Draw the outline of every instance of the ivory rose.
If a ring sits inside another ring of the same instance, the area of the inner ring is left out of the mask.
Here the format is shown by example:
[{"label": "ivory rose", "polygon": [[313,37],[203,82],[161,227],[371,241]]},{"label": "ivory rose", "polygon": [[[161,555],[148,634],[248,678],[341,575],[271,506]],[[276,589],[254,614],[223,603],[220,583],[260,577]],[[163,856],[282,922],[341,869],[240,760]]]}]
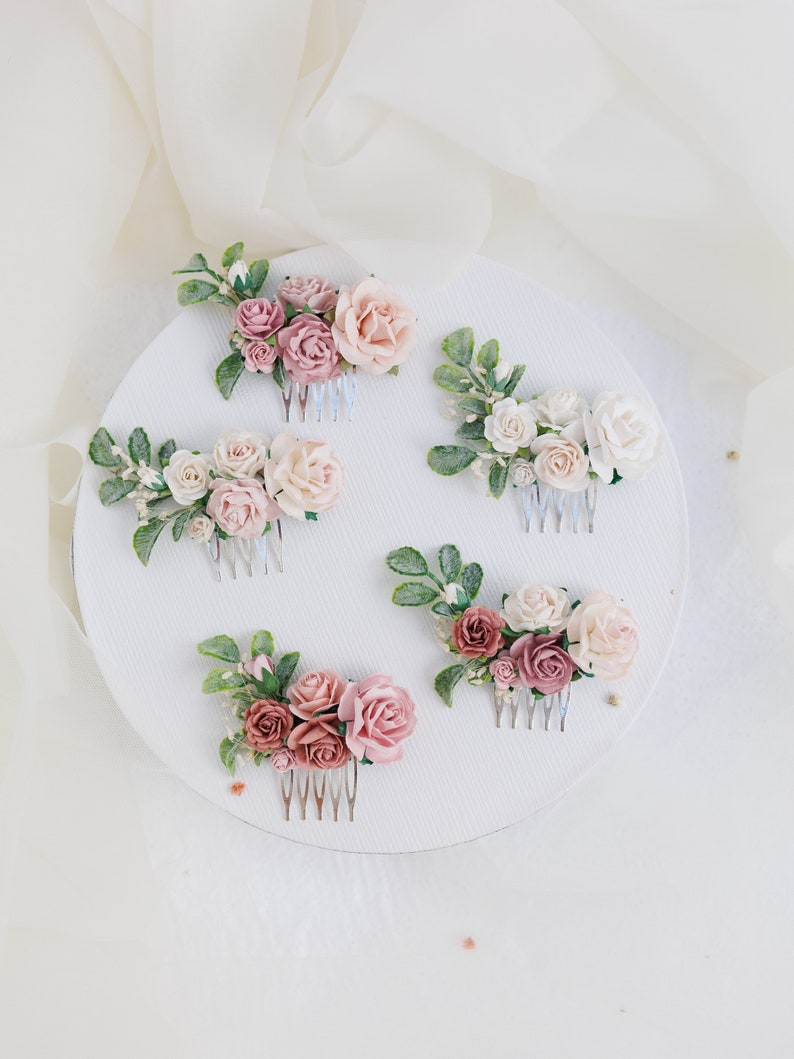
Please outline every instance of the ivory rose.
[{"label": "ivory rose", "polygon": [[309,275],[287,277],[279,286],[276,295],[277,302],[285,309],[288,304],[297,310],[304,310],[307,304],[312,312],[321,315],[335,308],[337,297],[335,288],[326,277]]},{"label": "ivory rose", "polygon": [[638,630],[631,612],[612,595],[599,591],[588,594],[572,612],[568,624],[569,651],[576,664],[583,670],[601,679],[616,680],[626,675],[636,655],[638,648]]},{"label": "ivory rose", "polygon": [[172,454],[168,463],[163,470],[163,476],[174,500],[180,506],[190,506],[203,497],[210,487],[209,464],[205,456],[185,450],[177,450]]},{"label": "ivory rose", "polygon": [[267,456],[269,439],[263,435],[235,430],[225,432],[219,437],[214,448],[213,457],[216,469],[222,476],[237,478],[251,478],[262,471]]},{"label": "ivory rose", "polygon": [[541,628],[547,628],[552,632],[559,632],[565,628],[570,610],[570,605],[567,595],[563,590],[546,585],[535,585],[527,584],[516,589],[504,600],[501,616],[506,625],[515,632],[533,632]]},{"label": "ivory rose", "polygon": [[308,313],[301,313],[291,323],[280,330],[275,339],[286,371],[295,382],[302,385],[314,382],[322,382],[340,375],[340,355],[334,342],[330,325],[318,316]]},{"label": "ivory rose", "polygon": [[266,375],[272,373],[277,359],[277,352],[275,346],[261,339],[253,339],[244,343],[241,351],[245,364],[245,368],[250,372],[261,372]]},{"label": "ivory rose", "polygon": [[244,338],[264,340],[276,332],[285,322],[284,311],[280,305],[260,298],[243,300],[238,306],[235,313],[234,322],[235,328]]},{"label": "ivory rose", "polygon": [[473,606],[466,609],[460,618],[452,624],[451,636],[454,646],[461,655],[472,658],[494,655],[504,644],[504,639],[501,633],[502,621],[499,613],[481,606]]},{"label": "ivory rose", "polygon": [[527,402],[519,404],[512,396],[495,402],[489,415],[485,417],[484,430],[485,436],[498,453],[513,454],[520,448],[527,448],[537,435],[537,428],[532,410]]},{"label": "ivory rose", "polygon": [[334,713],[318,715],[293,728],[288,739],[288,748],[294,752],[296,766],[307,770],[340,768],[349,760],[350,752],[338,729],[340,722],[338,715]]},{"label": "ivory rose", "polygon": [[351,364],[360,366],[366,372],[376,375],[384,373],[404,362],[416,345],[416,316],[395,292],[381,281],[373,277],[366,277],[350,287],[343,286],[340,290],[335,312],[333,336],[342,357]]},{"label": "ivory rose", "polygon": [[540,425],[556,430],[563,428],[574,422],[581,422],[584,413],[588,407],[585,399],[572,389],[562,388],[549,388],[532,401],[531,405],[536,419]]},{"label": "ivory rose", "polygon": [[534,455],[534,469],[539,481],[552,488],[566,492],[579,492],[587,487],[590,467],[589,459],[577,437],[581,434],[581,424],[572,422],[558,434],[548,433],[539,436],[531,443],[531,450]]},{"label": "ivory rose", "polygon": [[561,635],[528,633],[511,644],[510,655],[516,664],[521,681],[526,687],[536,690],[544,695],[556,694],[569,684],[575,668],[573,658],[561,647],[562,639]]},{"label": "ivory rose", "polygon": [[271,500],[258,480],[244,478],[231,480],[223,479],[214,480],[211,487],[211,494],[207,504],[207,511],[221,529],[229,535],[246,539],[251,539],[262,535],[268,522],[280,515],[279,507]]},{"label": "ivory rose", "polygon": [[344,475],[341,463],[334,455],[327,443],[317,440],[299,441],[292,435],[286,433],[277,436],[272,442],[270,456],[265,465],[264,474],[267,491],[285,513],[297,518],[304,518],[306,512],[317,513],[328,510],[336,504],[342,487]]},{"label": "ivory rose", "polygon": [[215,523],[205,515],[197,515],[187,523],[187,531],[190,538],[198,543],[205,543],[210,540],[215,530]]},{"label": "ivory rose", "polygon": [[374,763],[382,764],[400,760],[403,755],[402,743],[416,728],[415,706],[407,690],[394,684],[390,676],[375,674],[355,684],[349,684],[342,695],[339,711],[339,720],[347,722],[346,741],[351,752],[359,759],[365,756]]},{"label": "ivory rose", "polygon": [[319,713],[339,705],[343,693],[348,684],[347,680],[332,669],[305,673],[287,689],[287,695],[294,713],[307,720]]},{"label": "ivory rose", "polygon": [[508,651],[502,651],[498,657],[492,660],[489,666],[489,671],[497,688],[504,690],[515,686],[518,681],[518,676],[515,663]]},{"label": "ivory rose", "polygon": [[512,484],[519,487],[527,486],[533,484],[536,479],[536,475],[532,463],[522,458],[517,458],[511,461],[509,469],[509,476]]},{"label": "ivory rose", "polygon": [[245,711],[243,718],[243,726],[246,733],[246,742],[257,752],[265,752],[282,745],[292,729],[293,721],[291,712],[285,704],[272,700],[255,700]]},{"label": "ivory rose", "polygon": [[616,471],[621,477],[634,480],[643,478],[658,458],[663,444],[662,432],[655,412],[638,398],[614,392],[603,392],[596,397],[591,410],[584,415],[584,428],[592,468],[603,481],[610,482]]}]

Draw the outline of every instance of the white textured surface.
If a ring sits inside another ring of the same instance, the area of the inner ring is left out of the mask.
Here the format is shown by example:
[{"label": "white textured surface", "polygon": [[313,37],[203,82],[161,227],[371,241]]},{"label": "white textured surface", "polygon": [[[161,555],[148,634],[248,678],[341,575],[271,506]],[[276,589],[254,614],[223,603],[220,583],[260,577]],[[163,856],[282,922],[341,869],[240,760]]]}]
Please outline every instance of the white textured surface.
[{"label": "white textured surface", "polygon": [[[521,392],[570,383],[590,397],[604,387],[642,393],[641,382],[606,337],[562,300],[495,264],[479,259],[443,291],[404,291],[420,318],[420,346],[398,378],[362,379],[352,424],[307,423],[301,434],[328,438],[346,466],[347,484],[341,505],[314,525],[285,521],[285,574],[213,584],[205,554],[188,542],[175,546],[164,534],[146,571],[129,546],[135,519],[129,507],[102,509],[95,494],[102,471],[91,467],[81,490],[75,527],[75,573],[85,625],[104,675],[124,712],[149,745],[189,785],[236,816],[276,834],[315,845],[362,852],[402,852],[456,844],[513,824],[563,793],[617,741],[652,691],[671,645],[685,588],[687,545],[685,509],[680,478],[671,445],[650,479],[601,492],[595,535],[524,535],[515,493],[495,503],[469,474],[444,481],[427,469],[424,456],[431,444],[451,441],[453,425],[438,416],[444,395],[430,379],[443,335],[464,323],[474,326],[478,340],[498,336],[504,357],[529,364]],[[453,712],[445,709],[432,690],[432,677],[447,661],[433,639],[429,611],[393,608],[389,597],[396,580],[382,563],[387,550],[409,542],[427,553],[450,539],[486,569],[480,602],[496,606],[502,593],[529,579],[566,585],[577,596],[599,587],[623,597],[639,619],[643,647],[631,675],[618,686],[626,705],[616,710],[605,705],[610,686],[594,681],[576,686],[566,734],[494,729],[490,689],[460,688]],[[199,686],[209,663],[194,652],[197,640],[224,631],[244,642],[258,626],[273,630],[278,650],[300,649],[306,667],[332,665],[353,676],[383,670],[412,690],[421,722],[401,764],[363,771],[355,825],[281,820],[276,778],[268,767],[239,770],[248,789],[237,799],[216,754],[224,729],[220,697],[204,697]],[[239,426],[276,433],[283,427],[280,398],[271,381],[245,376],[227,405],[214,388],[211,371],[223,354],[230,315],[214,306],[185,310],[136,362],[108,406],[103,422],[119,441],[140,423],[157,443],[173,435],[179,444],[206,449],[223,429]],[[357,268],[334,251],[319,249],[291,255],[273,263],[272,277],[299,271],[324,271],[339,282],[356,278]]]}]

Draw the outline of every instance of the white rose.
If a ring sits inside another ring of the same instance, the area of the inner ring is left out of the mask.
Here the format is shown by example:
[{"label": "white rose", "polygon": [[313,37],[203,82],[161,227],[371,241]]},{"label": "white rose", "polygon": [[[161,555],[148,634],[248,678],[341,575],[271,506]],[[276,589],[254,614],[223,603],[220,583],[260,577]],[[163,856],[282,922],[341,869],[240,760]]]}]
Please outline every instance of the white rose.
[{"label": "white rose", "polygon": [[230,430],[221,435],[215,445],[213,457],[217,471],[223,476],[237,478],[252,478],[263,469],[268,453],[269,439],[263,435],[235,430]]},{"label": "white rose", "polygon": [[572,612],[568,621],[569,653],[579,668],[601,679],[616,680],[625,676],[633,661],[638,649],[638,630],[631,612],[619,603],[615,597],[601,591],[588,594]]},{"label": "white rose", "polygon": [[586,400],[573,390],[564,388],[549,388],[531,402],[535,416],[540,425],[558,430],[582,418],[588,407]]},{"label": "white rose", "polygon": [[270,454],[264,469],[265,485],[269,495],[287,515],[303,519],[307,511],[315,513],[328,510],[337,502],[343,483],[343,469],[339,460],[335,457],[327,443],[316,440],[299,441],[291,434],[280,434],[273,441]]},{"label": "white rose", "polygon": [[512,372],[513,368],[513,364],[504,360],[500,359],[497,363],[493,370],[495,381],[498,382],[508,378]]},{"label": "white rose", "polygon": [[502,616],[509,628],[516,632],[533,632],[538,629],[546,627],[552,632],[559,632],[565,628],[570,612],[570,605],[567,595],[563,590],[545,585],[524,585],[508,596],[503,605]]},{"label": "white rose", "polygon": [[536,479],[536,475],[532,463],[521,458],[517,458],[511,461],[509,469],[509,476],[512,484],[518,487],[522,487],[533,484]]},{"label": "white rose", "polygon": [[205,543],[210,540],[215,530],[215,524],[213,520],[204,515],[199,515],[188,521],[187,530],[191,539],[199,543]]},{"label": "white rose", "polygon": [[244,261],[241,259],[233,263],[229,269],[228,274],[228,281],[233,287],[238,277],[241,281],[241,287],[244,288],[248,281],[248,270]]},{"label": "white rose", "polygon": [[590,411],[584,414],[584,428],[593,470],[605,481],[611,481],[615,471],[623,478],[642,479],[660,455],[663,442],[661,429],[654,411],[636,397],[606,391],[597,396]]},{"label": "white rose", "polygon": [[465,596],[466,594],[462,587],[456,583],[450,583],[445,588],[443,595],[444,602],[451,606],[457,604],[458,600],[458,590]]},{"label": "white rose", "polygon": [[484,427],[485,437],[490,441],[497,452],[513,454],[520,448],[526,448],[537,435],[537,428],[531,407],[526,403],[519,404],[514,398],[504,398],[494,403],[491,414],[486,417]]},{"label": "white rose", "polygon": [[163,470],[164,479],[176,503],[182,506],[189,506],[201,498],[208,492],[210,484],[209,464],[205,456],[185,450],[177,450],[170,458],[168,465]]},{"label": "white rose", "polygon": [[578,492],[587,487],[590,462],[578,438],[582,436],[581,422],[573,422],[558,433],[546,433],[532,441],[531,450],[534,455],[534,469],[539,481],[552,488],[566,492]]}]

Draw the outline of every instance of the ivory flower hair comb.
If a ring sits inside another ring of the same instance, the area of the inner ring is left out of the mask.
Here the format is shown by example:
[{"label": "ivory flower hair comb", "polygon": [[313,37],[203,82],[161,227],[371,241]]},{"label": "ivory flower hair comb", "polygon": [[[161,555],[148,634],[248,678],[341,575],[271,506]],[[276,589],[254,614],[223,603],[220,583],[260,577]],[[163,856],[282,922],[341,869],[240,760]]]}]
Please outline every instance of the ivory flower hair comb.
[{"label": "ivory flower hair comb", "polygon": [[436,692],[450,708],[454,688],[464,677],[472,686],[492,683],[496,725],[500,727],[505,705],[511,710],[511,727],[515,729],[520,707],[526,706],[528,726],[532,730],[536,704],[542,703],[547,731],[556,705],[560,720],[560,731],[564,733],[573,684],[584,677],[614,681],[626,676],[638,649],[637,626],[630,612],[613,596],[599,590],[572,601],[567,589],[529,583],[502,595],[500,611],[475,604],[484,574],[476,562],[463,566],[458,548],[448,543],[438,553],[439,577],[431,571],[425,557],[415,549],[405,546],[389,553],[385,561],[392,571],[419,579],[401,583],[393,590],[392,601],[399,606],[430,606],[436,617],[436,637],[444,650],[461,659],[437,674],[434,684]]},{"label": "ivory flower hair comb", "polygon": [[283,570],[282,516],[313,521],[336,504],[343,484],[343,467],[324,441],[301,441],[286,432],[271,440],[261,435],[235,429],[220,436],[211,453],[178,448],[173,438],[163,443],[154,455],[148,435],[141,426],[132,431],[125,451],[102,426],[90,441],[89,456],[93,463],[112,472],[99,486],[100,502],[107,507],[126,497],[134,503],[139,523],[133,535],[133,549],[144,566],[148,564],[154,545],[168,524],[175,542],[186,537],[207,547],[216,579],[222,581],[223,552],[233,579],[237,578],[238,556],[248,576],[253,576],[254,558],[258,556],[265,574],[268,570],[268,540],[275,526],[276,543],[274,548],[279,571]]},{"label": "ivory flower hair comb", "polygon": [[395,763],[403,757],[403,743],[416,728],[415,706],[407,690],[394,684],[391,677],[377,673],[359,681],[348,680],[333,669],[310,671],[293,680],[300,658],[299,652],[288,652],[276,661],[274,640],[270,631],[260,630],[251,638],[250,655],[245,661],[235,640],[227,635],[217,635],[198,644],[199,653],[225,663],[207,673],[202,686],[204,694],[224,693],[228,731],[219,748],[220,759],[232,777],[239,758],[258,766],[266,760],[279,777],[285,817],[289,821],[293,798],[297,799],[301,819],[305,819],[310,792],[313,798],[317,819],[322,821],[324,808],[329,804],[335,822],[344,798],[349,820],[353,822],[358,786],[358,765]]},{"label": "ivory flower hair comb", "polygon": [[442,348],[451,363],[440,365],[433,371],[436,384],[457,396],[446,403],[445,418],[462,419],[455,435],[462,444],[434,446],[428,453],[428,465],[441,476],[455,475],[471,465],[476,477],[487,478],[489,495],[499,499],[509,483],[520,491],[526,532],[535,524],[544,533],[551,508],[558,533],[567,521],[576,533],[584,511],[588,532],[593,533],[599,482],[614,486],[623,479],[642,479],[657,460],[662,446],[662,434],[655,412],[637,397],[611,392],[602,392],[590,403],[573,389],[558,388],[535,394],[530,402],[513,396],[526,365],[513,365],[500,358],[498,341],[488,339],[475,355],[474,331],[468,327],[457,330],[443,339]]},{"label": "ivory flower hair comb", "polygon": [[370,275],[351,286],[337,287],[324,276],[306,275],[283,277],[270,298],[264,296],[270,267],[267,259],[254,260],[249,267],[243,259],[244,243],[237,242],[225,250],[218,271],[210,268],[204,255],[196,252],[187,264],[173,274],[200,274],[209,278],[192,278],[181,283],[177,291],[180,306],[210,301],[234,309],[234,322],[228,338],[231,353],[218,365],[215,376],[218,390],[228,400],[244,371],[271,376],[280,389],[287,422],[292,408],[304,422],[310,397],[316,421],[320,421],[327,394],[333,421],[337,420],[343,396],[349,421],[352,417],[359,368],[368,375],[396,374],[416,345],[416,317],[399,296],[382,281]]}]

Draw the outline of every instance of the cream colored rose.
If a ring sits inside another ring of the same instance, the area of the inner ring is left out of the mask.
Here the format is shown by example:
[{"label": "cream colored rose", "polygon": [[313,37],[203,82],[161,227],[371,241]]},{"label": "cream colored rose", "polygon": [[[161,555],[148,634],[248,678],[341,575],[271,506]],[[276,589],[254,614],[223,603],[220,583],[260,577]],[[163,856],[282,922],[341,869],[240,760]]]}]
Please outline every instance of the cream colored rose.
[{"label": "cream colored rose", "polygon": [[509,628],[516,632],[534,632],[545,627],[554,633],[562,631],[566,626],[570,612],[570,604],[566,593],[561,589],[545,585],[524,585],[509,595],[504,602],[501,616]]},{"label": "cream colored rose", "polygon": [[182,506],[190,506],[206,494],[210,486],[210,468],[207,458],[203,455],[193,453],[187,450],[177,450],[170,458],[169,462],[163,470],[164,479],[176,503]]},{"label": "cream colored rose", "polygon": [[215,524],[213,520],[204,515],[198,515],[189,521],[187,525],[187,531],[190,538],[199,543],[205,543],[210,540],[215,530]]},{"label": "cream colored rose", "polygon": [[317,513],[328,510],[337,503],[343,482],[343,467],[326,443],[317,440],[299,441],[292,435],[284,433],[276,437],[271,445],[270,456],[265,465],[264,473],[267,492],[286,514],[296,518],[304,518],[306,512]]},{"label": "cream colored rose", "polygon": [[226,432],[219,437],[214,449],[213,458],[217,472],[223,477],[240,478],[251,478],[261,472],[267,459],[269,439],[263,435],[236,430]]},{"label": "cream colored rose", "polygon": [[618,680],[626,675],[636,655],[638,648],[638,630],[631,612],[613,596],[601,591],[588,594],[572,612],[568,621],[569,652],[575,663],[584,671],[604,680]]},{"label": "cream colored rose", "polygon": [[582,418],[588,407],[586,400],[573,390],[565,388],[549,388],[532,401],[531,405],[538,423],[543,426],[558,430]]},{"label": "cream colored rose", "polygon": [[522,487],[530,485],[536,480],[536,475],[532,463],[522,458],[517,458],[511,461],[509,469],[509,475],[511,483],[518,487]]},{"label": "cream colored rose", "polygon": [[416,345],[416,316],[395,292],[381,281],[373,277],[368,277],[349,287],[342,287],[339,292],[332,331],[334,341],[342,357],[348,362],[371,374],[382,374],[405,361]]},{"label": "cream colored rose", "polygon": [[552,488],[566,492],[578,492],[587,487],[590,463],[579,439],[583,440],[581,422],[572,422],[559,433],[548,433],[541,435],[532,442],[531,450],[534,455],[534,469],[539,481]]},{"label": "cream colored rose", "polygon": [[638,398],[613,392],[604,392],[597,396],[590,411],[584,415],[584,428],[593,470],[605,481],[611,481],[615,472],[623,478],[642,479],[658,458],[663,444],[663,438],[659,422],[653,410]]},{"label": "cream colored rose", "polygon": [[513,454],[520,448],[527,448],[537,435],[537,430],[534,414],[529,404],[525,403],[520,404],[513,398],[503,398],[493,404],[491,414],[485,418],[484,430],[486,439],[490,441],[497,452]]}]

